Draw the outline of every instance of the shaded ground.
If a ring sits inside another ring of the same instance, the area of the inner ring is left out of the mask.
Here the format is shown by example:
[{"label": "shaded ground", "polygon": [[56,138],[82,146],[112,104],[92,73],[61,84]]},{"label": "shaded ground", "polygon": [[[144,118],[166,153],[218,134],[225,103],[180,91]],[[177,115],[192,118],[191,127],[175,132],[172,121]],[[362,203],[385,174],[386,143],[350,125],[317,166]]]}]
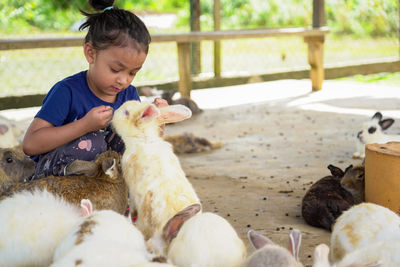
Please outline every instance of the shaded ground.
[{"label": "shaded ground", "polygon": [[[302,230],[303,236],[300,257],[305,266],[312,264],[312,254],[314,247],[320,243],[329,243],[329,232],[306,225],[301,215],[301,199],[312,183],[329,174],[328,165],[333,164],[344,169],[350,164],[360,163],[360,160],[353,160],[351,156],[355,150],[355,135],[360,129],[361,123],[367,120],[379,109],[385,117],[399,118],[400,98],[400,88],[376,86],[358,83],[326,81],[322,91],[311,94],[309,81],[280,81],[208,90],[196,90],[191,95],[205,112],[184,122],[167,126],[166,134],[185,132],[190,132],[207,138],[211,141],[222,141],[224,145],[219,149],[204,153],[180,155],[182,165],[187,175],[200,196],[205,210],[216,212],[230,221],[245,242],[249,252],[254,251],[247,239],[247,230],[254,229],[261,232],[283,246],[287,246],[289,229],[296,228]],[[400,132],[399,126],[395,123],[389,133]]]},{"label": "shaded ground", "polygon": [[[341,81],[326,81],[321,92],[310,93],[311,82],[302,80],[292,81],[288,80],[244,85],[215,89],[194,90],[191,97],[204,109],[203,113],[183,122],[166,126],[166,134],[189,132],[207,138],[211,141],[223,141],[223,147],[209,152],[179,156],[184,170],[201,198],[205,210],[215,212],[226,218],[236,229],[248,248],[249,253],[253,251],[246,235],[249,229],[254,229],[266,235],[279,244],[287,246],[289,229],[296,228],[302,230],[303,236],[300,257],[305,266],[312,264],[312,251],[318,243],[329,243],[329,232],[306,225],[301,216],[301,199],[312,183],[329,174],[327,167],[330,163],[344,169],[350,164],[361,162],[350,158],[355,149],[355,135],[360,129],[360,124],[368,119],[379,109],[385,117],[400,118],[400,88]],[[31,116],[36,112],[12,111],[2,111],[1,114],[14,119],[20,119],[24,116]],[[400,132],[400,123],[396,122],[389,131],[391,134]]]}]

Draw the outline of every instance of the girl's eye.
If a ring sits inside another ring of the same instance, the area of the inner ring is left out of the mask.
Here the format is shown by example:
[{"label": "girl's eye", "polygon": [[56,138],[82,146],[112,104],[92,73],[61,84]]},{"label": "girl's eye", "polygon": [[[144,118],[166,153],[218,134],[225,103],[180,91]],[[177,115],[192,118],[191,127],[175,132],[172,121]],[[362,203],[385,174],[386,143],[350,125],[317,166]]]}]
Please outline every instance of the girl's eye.
[{"label": "girl's eye", "polygon": [[116,73],[118,73],[118,70],[112,69],[111,67],[111,72]]}]

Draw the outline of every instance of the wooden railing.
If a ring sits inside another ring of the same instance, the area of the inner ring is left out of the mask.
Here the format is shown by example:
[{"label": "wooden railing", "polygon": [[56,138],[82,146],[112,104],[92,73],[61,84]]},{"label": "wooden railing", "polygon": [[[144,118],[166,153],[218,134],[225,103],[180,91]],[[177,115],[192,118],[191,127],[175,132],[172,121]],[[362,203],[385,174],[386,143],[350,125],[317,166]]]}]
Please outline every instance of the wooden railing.
[{"label": "wooden railing", "polygon": [[[232,39],[259,38],[289,36],[294,36],[303,37],[308,46],[308,60],[311,68],[310,77],[312,81],[312,90],[320,90],[322,86],[322,82],[324,78],[323,61],[323,49],[324,37],[329,31],[327,27],[321,27],[317,28],[286,28],[264,29],[226,31],[200,32],[194,32],[178,34],[156,34],[152,35],[152,42],[173,42],[177,43],[179,80],[178,85],[180,93],[184,96],[190,96],[190,92],[192,88],[190,53],[190,43],[205,41],[218,41]],[[41,48],[71,47],[83,45],[83,37],[64,37],[62,38],[12,39],[0,40],[0,50],[30,49]]]}]

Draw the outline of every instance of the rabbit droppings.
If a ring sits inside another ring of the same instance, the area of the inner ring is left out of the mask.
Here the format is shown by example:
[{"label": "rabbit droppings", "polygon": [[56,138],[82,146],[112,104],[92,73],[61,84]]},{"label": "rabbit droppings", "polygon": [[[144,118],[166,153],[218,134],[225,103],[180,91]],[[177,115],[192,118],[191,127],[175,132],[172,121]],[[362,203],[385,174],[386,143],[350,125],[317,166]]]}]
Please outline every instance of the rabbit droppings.
[{"label": "rabbit droppings", "polygon": [[307,191],[302,200],[302,216],[309,225],[326,229],[330,231],[335,219],[340,216],[342,212],[350,208],[354,203],[354,199],[351,193],[342,186],[340,182],[346,174],[352,167],[351,164],[344,172],[339,168],[330,164],[327,168],[331,171],[331,175],[322,178],[312,185],[308,191]]},{"label": "rabbit droppings", "polygon": [[159,128],[160,124],[180,121],[190,117],[192,112],[186,107],[181,105],[175,105],[159,108],[152,104],[133,100],[124,103],[120,108],[115,111],[112,121],[112,126],[121,137],[125,144],[125,151],[122,158],[122,166],[124,177],[129,189],[130,201],[129,205],[132,210],[136,209],[138,217],[136,224],[143,234],[146,240],[153,236],[157,233],[161,238],[163,228],[167,221],[180,211],[194,203],[200,203],[198,196],[182,170],[178,157],[173,153],[171,145],[159,136]]},{"label": "rabbit droppings", "polygon": [[280,246],[276,244],[268,238],[261,234],[251,229],[248,233],[248,237],[253,246],[256,250],[246,261],[243,267],[301,267],[303,266],[298,257],[301,243],[301,233],[298,229],[294,229],[290,231],[289,238],[289,250]]},{"label": "rabbit droppings", "polygon": [[353,158],[359,158],[363,159],[365,156],[365,145],[368,144],[376,143],[380,144],[384,144],[391,141],[400,141],[400,135],[389,135],[382,132],[387,129],[394,123],[394,119],[389,118],[382,120],[382,115],[380,112],[376,112],[369,121],[363,123],[361,129],[357,134],[356,151],[353,155]]},{"label": "rabbit droppings", "polygon": [[0,148],[0,188],[1,190],[8,185],[12,183],[21,182],[33,175],[35,166],[35,162],[25,155],[20,148],[16,147],[17,148]]},{"label": "rabbit droppings", "polygon": [[11,266],[49,266],[57,245],[73,226],[78,223],[84,214],[83,211],[76,206],[68,203],[61,198],[49,192],[37,190],[33,192],[24,191],[17,193],[10,197],[5,199],[0,202],[0,221],[2,225],[0,228],[0,266],[8,267]]},{"label": "rabbit droppings", "polygon": [[90,205],[88,211],[89,215],[79,224],[72,229],[59,244],[54,253],[54,260],[51,267],[71,267],[75,266],[90,267],[101,267],[116,266],[121,267],[136,266],[136,264],[146,263],[152,260],[152,255],[147,251],[145,241],[141,232],[133,225],[129,219],[122,215],[110,210],[93,211]]},{"label": "rabbit droppings", "polygon": [[337,220],[333,227],[333,229],[330,240],[330,245],[331,249],[330,254],[330,260],[333,262],[338,262],[347,254],[353,251],[381,241],[390,241],[394,240],[400,243],[400,217],[388,208],[372,203],[362,203],[352,207],[337,218]]},{"label": "rabbit droppings", "polygon": [[63,176],[57,177],[51,176],[34,180],[27,182],[21,182],[11,185],[0,194],[0,200],[13,194],[24,190],[33,191],[37,189],[45,189],[54,194],[61,196],[67,201],[79,206],[81,199],[90,199],[96,209],[111,209],[122,214],[124,213],[128,204],[128,189],[122,175],[122,171],[120,165],[120,160],[121,156],[116,151],[106,151],[99,155],[94,162],[77,160],[67,166],[65,171],[68,176]]}]

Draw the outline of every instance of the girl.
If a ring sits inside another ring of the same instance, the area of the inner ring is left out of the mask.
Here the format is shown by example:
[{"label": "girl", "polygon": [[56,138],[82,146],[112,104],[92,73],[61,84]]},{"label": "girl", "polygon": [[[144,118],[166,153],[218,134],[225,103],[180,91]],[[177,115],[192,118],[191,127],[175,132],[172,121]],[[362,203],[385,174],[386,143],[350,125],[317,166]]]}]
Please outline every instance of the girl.
[{"label": "girl", "polygon": [[[66,78],[54,85],[43,100],[41,108],[30,125],[23,140],[23,151],[37,162],[33,179],[50,175],[63,176],[65,166],[76,159],[92,161],[101,153],[109,149],[115,150],[122,153],[125,147],[119,137],[114,134],[108,125],[115,110],[127,100],[140,100],[137,90],[131,84],[135,76],[145,62],[151,40],[150,35],[145,25],[137,16],[130,12],[113,6],[114,0],[89,0],[90,5],[99,12],[93,14],[81,11],[87,18],[86,22],[80,26],[80,30],[88,28],[83,49],[85,57],[89,65],[89,69]],[[155,99],[155,105],[167,105],[160,99]]]}]

